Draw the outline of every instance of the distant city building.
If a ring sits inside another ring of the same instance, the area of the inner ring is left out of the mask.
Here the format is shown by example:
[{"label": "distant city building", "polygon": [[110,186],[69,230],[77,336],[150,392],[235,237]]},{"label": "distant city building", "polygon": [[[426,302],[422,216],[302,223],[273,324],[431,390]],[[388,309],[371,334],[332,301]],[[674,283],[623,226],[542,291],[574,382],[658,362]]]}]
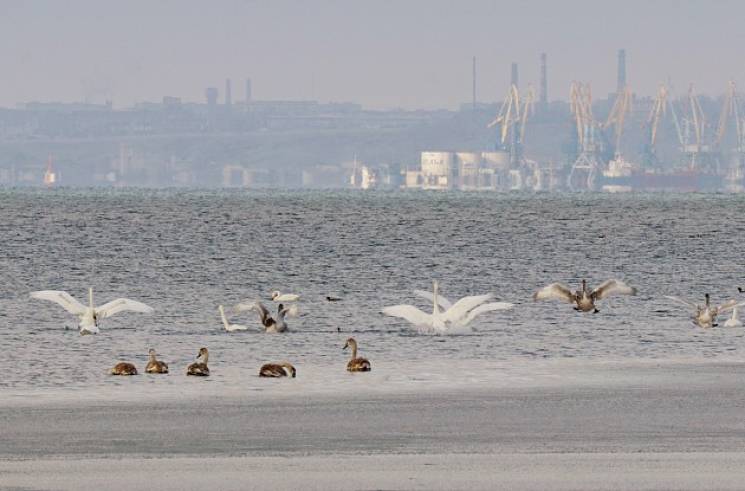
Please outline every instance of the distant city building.
[{"label": "distant city building", "polygon": [[208,106],[213,107],[217,106],[219,93],[217,88],[213,87],[206,88],[205,94]]},{"label": "distant city building", "polygon": [[164,96],[162,100],[162,103],[164,107],[173,107],[180,106],[181,104],[181,98],[177,97],[169,96]]}]

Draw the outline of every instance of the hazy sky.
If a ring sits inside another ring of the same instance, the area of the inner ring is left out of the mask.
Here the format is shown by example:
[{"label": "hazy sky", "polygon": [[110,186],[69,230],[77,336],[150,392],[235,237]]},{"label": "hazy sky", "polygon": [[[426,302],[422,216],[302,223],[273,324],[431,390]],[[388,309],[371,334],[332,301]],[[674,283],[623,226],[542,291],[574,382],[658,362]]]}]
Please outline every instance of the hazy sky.
[{"label": "hazy sky", "polygon": [[453,108],[471,98],[471,56],[478,56],[478,99],[492,101],[502,98],[507,86],[511,60],[520,63],[521,82],[537,84],[539,52],[549,53],[549,99],[565,99],[571,79],[590,81],[596,94],[605,94],[615,88],[617,48],[627,49],[628,81],[637,94],[652,94],[657,84],[670,78],[679,93],[694,81],[699,92],[722,93],[728,78],[745,85],[745,1],[510,1],[276,1],[218,1],[0,0],[0,106],[12,106],[19,101],[80,101],[87,97],[100,102],[110,93],[117,108],[139,101],[159,101],[164,94],[202,102],[205,86],[218,86],[222,100],[225,77],[233,79],[233,100],[244,100],[244,78],[252,77],[255,99],[317,99],[323,101],[353,101],[372,108]]}]

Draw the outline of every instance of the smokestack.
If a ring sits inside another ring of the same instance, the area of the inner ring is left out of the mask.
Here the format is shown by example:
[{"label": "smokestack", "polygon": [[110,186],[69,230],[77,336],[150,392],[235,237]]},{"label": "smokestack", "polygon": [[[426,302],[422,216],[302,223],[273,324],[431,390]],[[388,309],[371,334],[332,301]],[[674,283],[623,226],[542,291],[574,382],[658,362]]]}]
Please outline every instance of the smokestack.
[{"label": "smokestack", "polygon": [[225,105],[229,107],[232,103],[231,85],[231,81],[230,79],[226,79],[225,84]]},{"label": "smokestack", "polygon": [[511,65],[511,84],[517,86],[515,87],[519,87],[518,70],[518,64],[514,62]]},{"label": "smokestack", "polygon": [[618,52],[617,85],[617,92],[619,93],[623,91],[626,86],[626,56],[625,49],[620,49]]},{"label": "smokestack", "polygon": [[548,105],[548,91],[547,68],[547,53],[541,53],[540,58],[540,89],[539,100],[541,109],[545,111]]},{"label": "smokestack", "polygon": [[247,103],[252,101],[252,86],[251,79],[247,77],[245,85],[245,99]]},{"label": "smokestack", "polygon": [[473,106],[472,108],[475,113],[476,110],[477,101],[476,88],[476,58],[477,57],[473,56],[472,63],[472,102]]}]

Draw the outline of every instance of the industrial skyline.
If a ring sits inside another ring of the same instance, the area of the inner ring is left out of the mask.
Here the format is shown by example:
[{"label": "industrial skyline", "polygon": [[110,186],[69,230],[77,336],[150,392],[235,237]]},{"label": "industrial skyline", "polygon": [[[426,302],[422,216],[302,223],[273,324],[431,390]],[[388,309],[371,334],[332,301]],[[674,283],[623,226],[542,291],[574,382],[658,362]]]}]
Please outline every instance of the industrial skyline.
[{"label": "industrial skyline", "polygon": [[[519,63],[521,84],[539,87],[541,75],[540,53],[548,53],[549,75],[548,100],[567,100],[572,80],[590,80],[596,95],[616,92],[616,49],[627,48],[629,69],[627,82],[636,94],[653,97],[660,82],[673,81],[672,94],[682,94],[693,81],[699,93],[722,94],[727,80],[745,80],[745,65],[739,62],[738,48],[745,39],[737,21],[745,15],[745,6],[738,2],[626,2],[623,9],[597,2],[524,2],[504,5],[491,1],[449,2],[260,2],[223,1],[209,6],[194,1],[132,2],[121,4],[83,0],[62,3],[47,1],[0,1],[0,54],[6,74],[0,92],[0,107],[28,101],[97,102],[112,100],[115,107],[127,107],[143,101],[160,101],[164,94],[202,103],[205,87],[220,87],[223,79],[242,80],[251,77],[254,98],[268,100],[354,101],[368,108],[456,108],[472,99],[472,56],[478,60],[477,101],[499,101],[511,82],[505,68],[512,62]],[[232,101],[240,100],[243,94],[234,93]]]}]

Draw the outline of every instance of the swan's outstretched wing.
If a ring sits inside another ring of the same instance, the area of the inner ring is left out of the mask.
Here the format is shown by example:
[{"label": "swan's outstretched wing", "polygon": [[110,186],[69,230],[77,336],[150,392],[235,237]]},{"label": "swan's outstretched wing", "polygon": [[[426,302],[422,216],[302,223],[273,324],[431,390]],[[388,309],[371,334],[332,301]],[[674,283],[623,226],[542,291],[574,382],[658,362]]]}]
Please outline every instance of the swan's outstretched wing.
[{"label": "swan's outstretched wing", "polygon": [[507,302],[489,302],[481,305],[471,310],[466,317],[463,323],[465,325],[469,324],[473,319],[482,314],[487,312],[501,310],[507,310],[512,308],[514,304]]},{"label": "swan's outstretched wing", "polygon": [[432,316],[411,305],[396,305],[394,306],[385,307],[382,311],[382,313],[389,316],[402,318],[411,323],[418,326],[432,326]]},{"label": "swan's outstretched wing", "polygon": [[570,303],[574,303],[574,296],[569,287],[561,283],[553,283],[537,291],[533,295],[533,301],[548,299],[558,299]]},{"label": "swan's outstretched wing", "polygon": [[96,315],[98,318],[103,319],[124,311],[129,311],[143,313],[150,313],[155,312],[153,308],[143,303],[125,298],[120,298],[109,302],[95,309]]},{"label": "swan's outstretched wing", "polygon": [[[434,303],[433,300],[433,292],[431,292],[420,290],[413,290],[413,293],[421,298],[428,300],[430,303]],[[438,298],[437,298],[439,306],[444,310],[446,310],[452,307],[452,303],[448,299],[441,295],[438,295]]]},{"label": "swan's outstretched wing", "polygon": [[32,298],[50,301],[54,302],[63,307],[67,311],[75,315],[82,315],[87,309],[87,307],[76,300],[68,293],[64,291],[54,291],[49,290],[45,291],[36,291],[29,293]]},{"label": "swan's outstretched wing", "polygon": [[594,294],[597,299],[602,299],[612,295],[620,294],[621,295],[636,295],[637,291],[636,288],[630,286],[619,280],[613,279],[609,279],[593,290],[592,294]]},{"label": "swan's outstretched wing", "polygon": [[232,314],[237,314],[248,311],[255,310],[257,306],[257,301],[245,301],[235,305],[230,309]]},{"label": "swan's outstretched wing", "polygon": [[724,312],[726,312],[740,307],[745,306],[745,302],[741,302],[739,303],[735,300],[731,300],[724,303],[717,308],[719,313]]},{"label": "swan's outstretched wing", "polygon": [[686,300],[680,298],[675,296],[671,296],[665,295],[664,297],[677,303],[687,307],[695,311],[699,308],[699,306]]},{"label": "swan's outstretched wing", "polygon": [[257,301],[254,305],[259,314],[261,323],[266,327],[268,327],[273,319],[272,318],[268,310],[262,303]]},{"label": "swan's outstretched wing", "polygon": [[493,298],[493,294],[484,294],[486,295],[468,296],[464,297],[459,300],[449,309],[442,314],[445,321],[456,323],[464,319],[471,310]]}]

